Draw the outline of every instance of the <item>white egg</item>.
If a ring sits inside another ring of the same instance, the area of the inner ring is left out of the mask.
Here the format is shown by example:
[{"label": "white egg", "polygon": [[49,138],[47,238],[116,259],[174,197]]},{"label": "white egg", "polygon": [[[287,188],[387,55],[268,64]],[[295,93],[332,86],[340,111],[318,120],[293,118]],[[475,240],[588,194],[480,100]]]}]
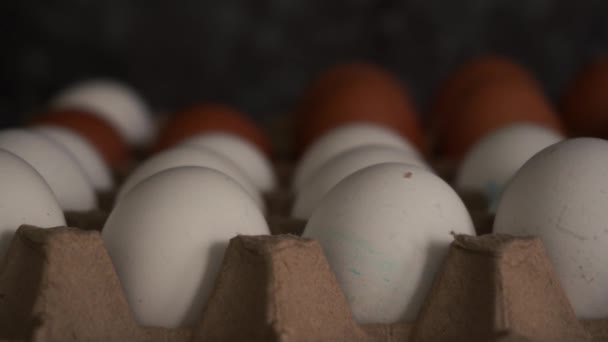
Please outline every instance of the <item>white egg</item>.
[{"label": "white egg", "polygon": [[145,179],[159,172],[172,168],[184,166],[196,166],[207,167],[223,173],[235,180],[255,201],[260,208],[264,211],[264,202],[262,197],[258,190],[253,186],[248,178],[232,161],[209,149],[201,148],[194,148],[183,146],[162,152],[150,158],[137,167],[128,177],[119,190],[116,201],[118,203],[132,188]]},{"label": "white egg", "polygon": [[226,133],[208,133],[195,136],[186,140],[182,145],[207,148],[212,150],[232,160],[236,165],[240,167],[257,188],[264,192],[272,190],[276,187],[276,178],[274,174],[272,165],[262,152],[253,144],[238,136]]},{"label": "white egg", "polygon": [[110,170],[103,158],[94,146],[87,140],[76,133],[68,129],[56,126],[39,126],[32,129],[36,132],[40,133],[54,141],[70,152],[73,157],[78,161],[80,165],[86,173],[91,183],[96,190],[101,191],[110,191],[114,186],[114,184]]},{"label": "white egg", "polygon": [[386,163],[371,166],[356,172],[338,183],[322,200],[307,223],[303,236],[319,241],[351,307],[355,319],[361,323],[388,323],[414,320],[452,241],[452,233],[475,234],[472,221],[463,203],[451,187],[433,173],[413,165],[397,163]]},{"label": "white egg", "polygon": [[296,196],[291,216],[300,219],[308,219],[319,202],[328,191],[340,181],[355,172],[366,167],[381,163],[394,162],[404,163],[418,166],[428,170],[430,169],[424,161],[420,160],[418,156],[412,154],[408,151],[400,148],[383,145],[367,145],[348,150],[337,155],[328,161],[315,172],[302,187]]},{"label": "white egg", "polygon": [[309,147],[299,161],[294,171],[293,188],[298,192],[313,173],[326,162],[340,153],[353,148],[366,145],[384,145],[402,148],[414,155],[418,155],[417,150],[404,138],[397,133],[388,128],[367,123],[352,123],[332,130],[324,134]]},{"label": "white egg", "polygon": [[97,207],[97,198],[94,189],[85,172],[72,155],[59,144],[39,133],[18,129],[0,130],[0,148],[13,153],[23,159],[36,169],[50,186],[58,200],[63,210],[74,211],[84,211],[91,210]]},{"label": "white egg", "polygon": [[515,175],[506,188],[498,206],[494,227],[494,233],[506,233],[516,235],[534,235],[541,238],[560,281],[578,317],[582,319],[603,319],[608,317],[608,241],[608,165],[608,141],[591,138],[579,138],[564,141],[544,149],[528,161]]},{"label": "white egg", "polygon": [[515,124],[497,130],[485,136],[468,152],[460,166],[455,183],[457,188],[462,190],[479,192],[485,194],[489,200],[491,210],[495,210],[496,204],[504,187],[519,168],[531,157],[546,147],[563,140],[563,136],[556,132],[547,128],[531,124]]},{"label": "white egg", "polygon": [[155,128],[148,109],[142,98],[132,89],[123,84],[113,80],[93,79],[76,84],[66,89],[52,101],[52,106],[56,108],[75,108],[87,110],[110,123],[124,138],[131,145],[141,146],[149,143],[155,135]]},{"label": "white egg", "polygon": [[133,188],[110,214],[102,232],[102,236],[130,305],[139,323],[145,326],[154,326],[170,328],[192,326],[196,324],[213,287],[229,240],[238,234],[251,235],[269,235],[269,230],[262,214],[250,196],[231,178],[217,171],[200,167],[181,167],[167,170],[150,177]]},{"label": "white egg", "polygon": [[63,213],[50,187],[35,169],[25,161],[17,156],[7,151],[0,150],[0,188],[3,192],[0,196],[0,261],[8,249],[13,236],[18,227],[25,224],[46,228],[66,225]]}]

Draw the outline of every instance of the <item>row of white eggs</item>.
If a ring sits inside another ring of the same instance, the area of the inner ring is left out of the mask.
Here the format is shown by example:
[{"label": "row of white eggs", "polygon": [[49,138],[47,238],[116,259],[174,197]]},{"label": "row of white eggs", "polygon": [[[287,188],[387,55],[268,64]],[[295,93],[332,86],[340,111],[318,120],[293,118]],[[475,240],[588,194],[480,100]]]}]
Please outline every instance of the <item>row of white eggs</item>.
[{"label": "row of white eggs", "polygon": [[[234,162],[213,148],[214,144],[231,147],[248,144],[234,136],[219,133],[197,137],[173,149],[161,153],[146,161],[136,169],[122,186],[113,209],[103,229],[103,237],[132,308],[141,322],[149,325],[174,326],[192,322],[194,311],[186,315],[183,310],[192,304],[196,310],[204,300],[221,263],[223,252],[228,240],[237,234],[270,234],[263,215],[263,202],[256,187]],[[95,195],[91,185],[87,183],[83,172],[68,150],[37,132],[15,129],[0,132],[0,185],[7,191],[0,199],[0,238],[0,255],[5,255],[14,231],[22,224],[50,227],[66,225],[59,194],[72,201],[67,204],[85,204],[76,210],[88,210],[95,206]],[[243,155],[242,150],[236,149],[253,168],[261,165],[266,172],[267,183],[273,186],[274,179],[269,165],[259,152]],[[168,300],[169,292],[172,305],[163,305],[160,321],[154,318],[158,311],[153,309],[159,300]],[[208,278],[200,285],[204,273]],[[89,189],[88,193],[83,196],[82,189]],[[246,145],[245,152],[253,147]],[[156,297],[164,291],[165,296]]]},{"label": "row of white eggs", "polygon": [[[41,126],[30,129],[7,129],[0,132],[0,150],[16,155],[37,171],[51,189],[63,211],[89,211],[97,208],[97,192],[109,192],[115,187],[110,170],[94,147],[87,141],[76,133],[64,128],[51,126]],[[120,188],[119,197],[140,181],[150,175],[168,168],[187,165],[196,166],[207,166],[226,173],[238,181],[259,204],[263,208],[260,191],[274,187],[275,178],[269,161],[249,143],[239,137],[228,134],[219,133],[193,137],[176,149],[161,153],[140,166],[135,171]],[[11,177],[7,170],[5,177]]]},{"label": "row of white eggs", "polygon": [[[356,318],[362,322],[388,322],[415,317],[422,297],[418,295],[420,290],[428,287],[449,243],[451,232],[473,234],[472,226],[466,210],[450,187],[431,173],[415,166],[395,163],[387,163],[364,169],[342,181],[326,196],[306,227],[304,235],[320,241],[353,309]],[[184,318],[184,303],[202,304],[211,286],[227,239],[236,234],[267,234],[268,230],[260,210],[250,196],[229,177],[207,168],[183,167],[165,171],[135,187],[113,212],[104,230],[104,237],[133,308],[141,321],[152,325],[173,326],[192,322],[196,316],[196,311]],[[560,212],[548,204],[548,218],[554,218],[565,235],[554,236],[560,249],[571,252],[557,273],[575,283],[564,281],[564,286],[579,314],[590,317],[603,316],[602,271],[596,255],[601,249],[601,231],[589,238],[589,232],[571,229],[572,218],[576,211]],[[536,219],[543,216],[532,205],[527,216],[513,215],[529,205],[516,196],[508,197],[514,190],[505,194],[495,229],[513,232],[512,227],[527,227],[525,223],[512,222],[513,218],[521,220]],[[587,149],[605,149],[606,142],[593,139],[576,139],[564,144],[564,153],[579,155]],[[184,272],[181,267],[161,267],[161,265],[182,265],[197,276],[191,282],[183,278],[178,285],[166,282],[177,277],[172,272]],[[524,181],[523,189],[535,195],[527,197],[531,203],[538,203],[543,190],[554,191],[531,186],[540,180]],[[589,173],[606,171],[589,167],[589,162],[575,164],[585,170],[577,180],[586,180]],[[158,308],[158,300],[175,298],[174,311]],[[207,253],[213,244],[217,245],[211,258],[187,257],[196,251]],[[541,229],[537,223],[534,234],[551,234],[551,228]],[[200,274],[206,274],[205,290],[200,290]],[[200,229],[200,227],[225,227],[226,221],[231,229]],[[579,193],[588,197],[593,191],[583,188]],[[554,154],[554,147],[538,155]],[[588,203],[583,202],[582,207],[589,213]],[[573,238],[580,240],[579,245],[573,245]],[[209,265],[210,269],[201,269],[201,264]],[[536,172],[536,177],[545,178],[544,174]],[[208,235],[221,234],[216,240]],[[593,284],[596,291],[590,291],[589,284]],[[548,247],[551,256],[557,252]],[[574,248],[579,258],[573,258]],[[554,158],[560,163],[561,155]],[[590,214],[601,215],[601,211]]]},{"label": "row of white eggs", "polygon": [[[312,145],[303,156],[294,171],[293,187],[295,194],[295,203],[292,209],[292,216],[301,219],[308,219],[323,196],[336,184],[347,176],[365,167],[386,162],[399,162],[415,165],[432,171],[431,167],[423,160],[420,153],[403,137],[387,128],[368,124],[354,123],[336,129],[326,134]],[[468,154],[460,164],[454,186],[460,191],[483,193],[495,205],[503,188],[515,172],[533,155],[544,148],[565,139],[559,133],[537,125],[522,123],[512,125],[499,129],[480,140]]]},{"label": "row of white eggs", "polygon": [[[414,319],[419,307],[411,297],[418,285],[424,288],[441,258],[440,248],[428,254],[405,255],[413,250],[432,249],[432,244],[447,245],[447,230],[473,234],[461,204],[448,187],[433,191],[441,182],[418,157],[409,144],[397,153],[391,153],[401,146],[394,135],[379,138],[362,126],[354,126],[335,131],[335,141],[329,133],[310,149],[325,152],[319,154],[326,160],[310,175],[295,179],[296,196],[295,215],[301,214],[301,202],[316,196],[302,217],[309,219],[303,235],[320,241],[353,309],[356,319],[365,322],[393,322],[400,319]],[[501,128],[482,139],[468,154],[460,165],[455,183],[455,188],[481,192],[487,195],[496,214],[494,232],[538,236],[543,240],[557,273],[577,315],[582,318],[604,318],[608,316],[608,269],[603,264],[607,257],[608,233],[604,223],[608,216],[608,187],[605,182],[608,170],[608,142],[599,139],[583,138],[565,140],[559,133],[534,125],[523,123]],[[386,273],[388,264],[398,265],[397,270],[408,272],[395,288],[389,286],[390,272]],[[314,154],[306,152],[295,174],[300,175],[311,164]],[[448,220],[433,225],[427,222],[446,217],[446,207],[452,212]],[[407,157],[410,170],[402,165],[396,167],[389,163],[402,162]],[[349,130],[358,131],[353,137],[346,137]],[[413,185],[423,180],[428,182],[417,188]],[[368,151],[376,151],[376,158],[368,156]],[[412,265],[424,265],[424,273]],[[437,237],[430,227],[440,228]],[[401,232],[406,241],[400,241],[397,232]],[[415,240],[422,234],[427,240]],[[298,180],[309,178],[298,184]]]},{"label": "row of white eggs", "polygon": [[[30,130],[20,129],[9,129],[0,131],[0,149],[7,151],[19,156],[33,166],[49,184],[56,196],[63,210],[70,211],[87,211],[97,208],[96,192],[106,192],[113,189],[114,183],[110,170],[94,147],[82,137],[76,133],[64,128],[51,126],[41,126]],[[166,168],[187,165],[201,165],[219,169],[237,180],[261,206],[263,205],[260,192],[274,187],[276,182],[270,162],[252,145],[237,136],[221,133],[193,137],[176,149],[159,154],[139,167],[120,188],[119,197],[142,179]]]},{"label": "row of white eggs", "polygon": [[[295,172],[294,183],[297,198],[294,215],[301,196],[311,203],[300,217],[309,218],[304,235],[319,240],[352,308],[355,318],[361,322],[391,322],[414,318],[451,239],[450,232],[473,234],[472,223],[464,206],[452,189],[434,174],[409,143],[386,129],[360,124],[340,128],[322,138],[305,154]],[[229,238],[237,234],[269,234],[258,192],[274,188],[274,177],[267,161],[250,145],[244,153],[236,136],[208,135],[206,140],[233,142],[222,150],[208,142],[202,149],[196,140],[156,156],[142,164],[123,185],[117,204],[104,227],[103,236],[132,308],[142,324],[173,327],[193,324],[208,295],[220,266],[224,248]],[[604,140],[581,139],[553,146],[528,162],[506,191],[497,212],[495,231],[541,235],[564,287],[578,315],[585,318],[605,317],[607,273],[601,265],[607,232],[600,229],[606,201],[601,183],[605,177],[605,162],[600,155],[606,148]],[[57,143],[30,143],[44,138],[31,132],[11,130],[2,133],[8,137],[0,148],[8,149],[22,158],[6,152],[1,153],[3,169],[8,170],[0,181],[11,195],[2,199],[3,226],[13,230],[21,223],[50,227],[65,224],[60,207],[52,199],[55,194],[64,210],[86,210],[94,206],[94,196],[75,192],[86,177],[64,166],[75,164],[76,151],[59,155],[57,145],[74,146],[66,139],[55,138]],[[507,128],[484,139],[462,165],[458,180],[467,179],[465,169],[482,190],[501,188],[516,170],[533,154],[562,138],[534,126],[522,125]],[[89,180],[98,168],[90,167]],[[1,243],[8,243],[4,228]]]},{"label": "row of white eggs", "polygon": [[121,186],[117,196],[117,203],[134,186],[148,177],[166,169],[183,166],[201,166],[211,168],[224,173],[232,178],[252,196],[260,208],[264,208],[262,193],[275,187],[276,181],[271,164],[262,153],[251,144],[238,136],[225,133],[209,133],[190,138],[176,147],[159,153],[145,161],[132,172]]},{"label": "row of white eggs", "polygon": [[[319,241],[358,322],[383,323],[414,319],[440,265],[454,233],[474,234],[473,224],[463,203],[450,186],[423,166],[390,162],[369,166],[355,172],[339,182],[322,198],[307,223],[303,235]],[[261,211],[251,196],[231,178],[207,168],[181,167],[167,170],[148,178],[128,192],[113,211],[104,228],[103,235],[132,307],[143,324],[174,327],[193,324],[210,292],[228,239],[236,234],[268,234],[268,228]],[[498,232],[541,236],[576,313],[580,318],[602,318],[606,316],[608,273],[602,266],[607,233],[603,226],[606,204],[605,187],[589,185],[591,180],[600,181],[606,174],[605,157],[598,160],[597,154],[608,150],[608,142],[597,139],[574,139],[549,146],[529,160],[510,183],[499,205],[494,229]]]}]

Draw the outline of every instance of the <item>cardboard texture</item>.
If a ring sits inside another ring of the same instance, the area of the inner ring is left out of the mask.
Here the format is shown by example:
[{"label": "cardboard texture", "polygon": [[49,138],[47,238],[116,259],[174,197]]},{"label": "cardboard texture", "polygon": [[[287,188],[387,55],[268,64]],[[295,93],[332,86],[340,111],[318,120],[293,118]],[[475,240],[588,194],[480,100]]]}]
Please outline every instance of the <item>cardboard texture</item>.
[{"label": "cardboard texture", "polygon": [[105,250],[98,231],[87,231],[71,228],[59,228],[45,229],[23,226],[17,231],[7,255],[0,263],[0,339],[27,341],[186,341],[191,337],[189,331],[175,331],[153,328],[143,328],[137,325],[132,318],[110,259]]},{"label": "cardboard texture", "polygon": [[436,279],[434,287],[420,313],[412,338],[416,341],[458,341],[464,336],[481,341],[493,338],[502,333],[524,337],[532,341],[591,341],[591,335],[576,318],[565,295],[552,271],[552,267],[538,238],[517,238],[504,235],[487,235],[479,237],[457,235],[441,272]]},{"label": "cardboard texture", "polygon": [[359,325],[353,321],[348,305],[317,241],[289,235],[267,236],[238,236],[230,241],[216,285],[202,314],[200,324],[191,331],[140,327],[134,321],[109,257],[98,232],[67,228],[42,229],[23,225],[17,232],[7,255],[0,263],[0,340],[73,341],[379,341],[608,341],[608,320],[578,322],[553,272],[540,241],[535,238],[516,238],[503,235],[457,236],[416,321],[411,323]]}]

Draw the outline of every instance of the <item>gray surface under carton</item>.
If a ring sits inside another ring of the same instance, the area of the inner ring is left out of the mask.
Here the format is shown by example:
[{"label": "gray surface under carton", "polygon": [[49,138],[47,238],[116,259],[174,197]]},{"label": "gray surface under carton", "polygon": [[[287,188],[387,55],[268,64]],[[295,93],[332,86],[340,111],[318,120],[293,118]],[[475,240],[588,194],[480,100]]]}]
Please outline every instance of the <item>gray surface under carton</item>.
[{"label": "gray surface under carton", "polygon": [[0,263],[0,340],[67,341],[331,341],[608,341],[608,320],[578,322],[553,272],[540,241],[534,238],[517,238],[501,235],[488,235],[480,237],[457,236],[429,294],[416,322],[385,325],[358,325],[353,321],[346,301],[317,242],[289,235],[267,236],[239,236],[231,240],[214,290],[202,314],[200,324],[191,331],[141,327],[134,321],[109,257],[98,232],[67,228],[43,229],[25,226],[18,230],[7,256]]}]

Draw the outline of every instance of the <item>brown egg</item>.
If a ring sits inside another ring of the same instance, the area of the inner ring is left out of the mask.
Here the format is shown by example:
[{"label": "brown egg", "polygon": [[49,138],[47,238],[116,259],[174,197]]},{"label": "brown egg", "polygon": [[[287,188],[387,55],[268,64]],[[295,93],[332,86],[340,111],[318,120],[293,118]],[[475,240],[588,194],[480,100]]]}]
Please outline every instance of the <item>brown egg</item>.
[{"label": "brown egg", "polygon": [[390,74],[382,69],[372,64],[356,63],[335,66],[331,68],[314,81],[305,92],[298,106],[296,113],[298,147],[301,152],[317,138],[332,129],[345,124],[360,121],[369,122],[390,127],[405,137],[418,147],[421,151],[425,151],[425,141],[414,109],[405,86]]},{"label": "brown egg", "polygon": [[225,132],[235,134],[249,141],[259,147],[262,151],[268,155],[271,153],[271,145],[268,139],[262,130],[251,120],[244,114],[229,106],[217,104],[203,104],[188,108],[169,117],[160,133],[156,146],[157,150],[168,148],[189,138],[196,135],[208,132]]},{"label": "brown egg", "polygon": [[123,168],[128,163],[130,158],[128,146],[120,134],[115,129],[115,128],[97,116],[88,112],[80,110],[71,110],[67,109],[47,112],[32,118],[32,125],[53,125],[69,129],[84,137],[98,150],[108,164],[115,169]]},{"label": "brown egg", "polygon": [[598,136],[596,137],[608,138],[608,56],[602,56],[582,69],[572,82],[564,94],[562,99],[563,117],[564,122],[569,132],[575,135]]},{"label": "brown egg", "polygon": [[455,114],[454,112],[462,98],[475,89],[492,82],[499,82],[508,81],[519,82],[522,86],[526,85],[541,91],[541,88],[537,81],[520,65],[504,57],[492,55],[486,55],[474,59],[464,64],[454,72],[445,80],[441,84],[431,105],[431,129],[434,133],[441,132],[446,123],[445,117]]},{"label": "brown egg", "polygon": [[445,123],[439,139],[441,152],[451,159],[459,159],[483,136],[501,127],[518,122],[525,122],[538,124],[561,132],[562,128],[556,113],[544,95],[536,88],[516,80],[507,80],[500,82],[490,82],[468,92],[457,102],[451,114],[445,116]]}]

